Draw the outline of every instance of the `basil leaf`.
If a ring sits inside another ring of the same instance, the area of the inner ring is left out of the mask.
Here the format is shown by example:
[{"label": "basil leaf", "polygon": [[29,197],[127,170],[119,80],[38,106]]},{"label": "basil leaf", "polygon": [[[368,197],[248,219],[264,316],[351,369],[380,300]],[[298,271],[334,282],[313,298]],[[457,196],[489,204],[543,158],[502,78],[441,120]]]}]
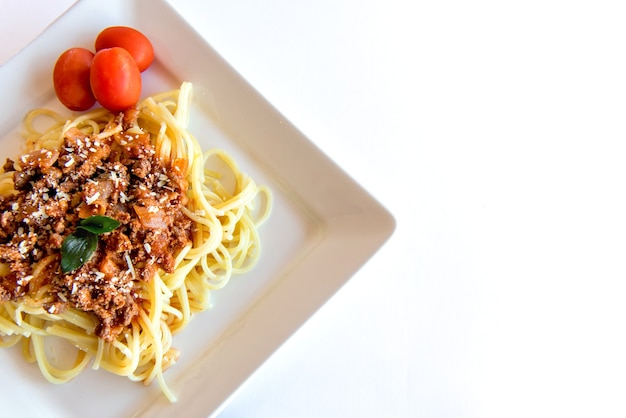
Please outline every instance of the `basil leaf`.
[{"label": "basil leaf", "polygon": [[98,235],[113,231],[115,229],[120,226],[120,222],[112,218],[105,216],[100,215],[96,215],[80,221],[78,229],[83,229]]},{"label": "basil leaf", "polygon": [[78,268],[91,258],[97,247],[98,241],[97,235],[85,230],[77,230],[74,234],[68,235],[64,240],[61,247],[61,268],[64,273],[70,272]]}]

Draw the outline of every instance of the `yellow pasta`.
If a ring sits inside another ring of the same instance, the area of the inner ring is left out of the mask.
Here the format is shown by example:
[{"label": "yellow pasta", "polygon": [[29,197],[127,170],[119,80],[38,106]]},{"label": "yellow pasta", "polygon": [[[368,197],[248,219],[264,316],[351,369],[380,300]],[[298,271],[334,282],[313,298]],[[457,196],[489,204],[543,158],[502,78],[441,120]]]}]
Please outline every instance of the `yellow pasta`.
[{"label": "yellow pasta", "polygon": [[[226,285],[233,274],[243,273],[254,266],[259,256],[260,242],[257,229],[267,218],[271,210],[271,193],[267,187],[258,185],[240,169],[230,155],[219,149],[202,151],[197,141],[187,128],[192,90],[192,84],[185,82],[176,90],[146,98],[137,105],[139,113],[133,131],[148,133],[159,157],[162,161],[186,160],[185,177],[188,182],[187,201],[182,213],[193,221],[191,242],[175,254],[175,267],[172,274],[158,269],[151,280],[138,282],[141,301],[138,316],[111,342],[96,336],[97,320],[89,313],[72,306],[61,312],[51,312],[42,307],[50,300],[50,287],[45,285],[19,299],[0,302],[0,346],[6,347],[21,344],[25,359],[36,362],[45,378],[54,383],[67,382],[89,366],[148,384],[156,380],[169,401],[175,401],[176,397],[166,384],[163,372],[177,361],[179,353],[173,346],[172,336],[184,329],[195,313],[209,309],[211,292]],[[69,121],[49,110],[39,109],[29,112],[24,121],[27,150],[55,150],[63,145],[64,134],[76,127],[95,141],[115,134],[120,128],[108,123],[116,116],[100,109],[84,113]],[[46,345],[60,340],[76,348],[75,360],[60,366],[46,351]],[[0,173],[0,195],[8,196],[15,193],[12,172]],[[35,281],[55,258],[51,256],[39,260],[28,280]],[[219,174],[207,169],[207,159],[219,158],[228,172]],[[47,119],[48,127],[43,130],[35,129],[36,122]],[[6,264],[0,263],[0,278],[10,273]],[[221,182],[224,176],[235,180],[231,188]]]}]

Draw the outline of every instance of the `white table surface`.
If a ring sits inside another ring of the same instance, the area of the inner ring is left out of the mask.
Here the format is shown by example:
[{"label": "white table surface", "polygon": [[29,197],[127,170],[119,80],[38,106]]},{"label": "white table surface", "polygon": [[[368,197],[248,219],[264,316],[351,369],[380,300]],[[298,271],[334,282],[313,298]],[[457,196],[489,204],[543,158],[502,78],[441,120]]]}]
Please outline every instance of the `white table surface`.
[{"label": "white table surface", "polygon": [[[169,0],[198,31],[276,107],[396,216],[397,228],[392,238],[328,303],[269,359],[223,411],[221,417],[620,417],[626,416],[626,302],[626,26],[620,1],[419,1],[325,0],[319,1]],[[6,61],[74,1],[70,0],[1,0],[0,5],[0,62]]]}]

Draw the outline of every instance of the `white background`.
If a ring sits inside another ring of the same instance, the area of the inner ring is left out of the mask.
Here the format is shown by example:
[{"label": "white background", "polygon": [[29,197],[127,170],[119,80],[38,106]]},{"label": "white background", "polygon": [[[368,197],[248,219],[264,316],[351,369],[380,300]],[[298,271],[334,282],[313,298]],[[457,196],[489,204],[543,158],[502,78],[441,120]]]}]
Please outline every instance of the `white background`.
[{"label": "white background", "polygon": [[[279,110],[395,215],[398,227],[392,238],[358,273],[257,372],[220,415],[224,417],[620,417],[626,416],[626,273],[626,12],[619,1],[589,0],[466,1],[280,0],[264,1],[169,0],[198,31]],[[5,62],[74,1],[1,0],[0,5],[0,62]]]}]

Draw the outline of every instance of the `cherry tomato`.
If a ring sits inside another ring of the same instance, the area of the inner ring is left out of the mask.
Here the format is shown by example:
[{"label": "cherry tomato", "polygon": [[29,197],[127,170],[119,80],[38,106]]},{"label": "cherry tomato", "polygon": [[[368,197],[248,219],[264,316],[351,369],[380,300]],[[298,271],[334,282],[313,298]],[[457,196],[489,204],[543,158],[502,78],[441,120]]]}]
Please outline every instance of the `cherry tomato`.
[{"label": "cherry tomato", "polygon": [[126,49],[134,58],[141,73],[150,66],[154,58],[154,52],[152,44],[144,34],[133,28],[121,26],[113,26],[104,29],[97,37],[95,43],[95,47],[96,51],[108,48],[119,47]]},{"label": "cherry tomato", "polygon": [[124,49],[119,47],[113,47],[96,52],[92,64],[90,74],[91,89],[98,102],[105,108],[113,112],[117,112],[133,106],[138,102],[141,94],[141,75],[137,65],[130,53]]},{"label": "cherry tomato", "polygon": [[90,51],[86,49],[77,47],[67,50],[58,58],[53,70],[53,81],[55,92],[61,103],[70,109],[76,111],[83,111],[88,109],[94,105],[96,101],[90,86],[90,71],[94,54]]}]

